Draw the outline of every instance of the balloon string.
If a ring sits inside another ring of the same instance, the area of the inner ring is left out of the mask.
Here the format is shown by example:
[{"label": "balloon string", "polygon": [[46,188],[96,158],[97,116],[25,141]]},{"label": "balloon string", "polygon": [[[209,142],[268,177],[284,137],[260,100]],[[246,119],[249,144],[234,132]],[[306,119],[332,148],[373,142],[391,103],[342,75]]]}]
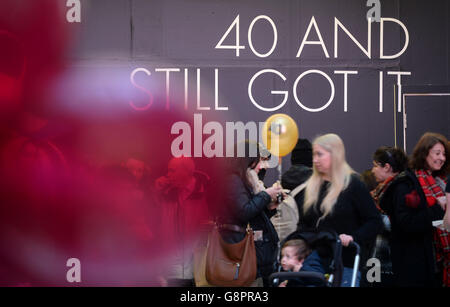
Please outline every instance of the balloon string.
[{"label": "balloon string", "polygon": [[[282,172],[281,174],[282,169],[281,164],[282,166],[281,148],[280,136],[278,136],[278,156],[279,154],[278,160],[279,158],[278,165],[278,176],[279,184],[281,184],[281,182]],[[281,135],[282,130],[282,126],[280,123],[279,125],[279,135]]]},{"label": "balloon string", "polygon": [[[281,186],[282,170],[282,158],[280,155],[278,158],[278,168],[277,166],[278,172],[278,179]],[[281,210],[279,209],[277,209],[279,217],[278,221],[277,222],[277,229],[278,234],[280,233],[281,229]],[[281,243],[282,242],[278,241],[278,257],[280,257],[281,247]],[[278,148],[279,151],[277,152],[280,152],[280,148]],[[279,262],[280,264],[280,260],[279,258]],[[279,146],[279,141],[278,144]]]},{"label": "balloon string", "polygon": [[[281,185],[281,161],[283,161],[283,159],[280,155],[278,158],[278,180]],[[281,229],[281,209],[280,211],[277,207],[277,213],[279,216],[277,223],[277,232],[280,233]],[[278,239],[278,257],[280,257],[281,249],[281,243]],[[280,147],[278,147],[278,154],[280,151]],[[278,146],[280,146],[280,142],[278,142]],[[280,259],[278,259],[278,263],[280,263]]]},{"label": "balloon string", "polygon": [[279,157],[278,166],[278,179],[281,185],[282,173],[282,157]]}]

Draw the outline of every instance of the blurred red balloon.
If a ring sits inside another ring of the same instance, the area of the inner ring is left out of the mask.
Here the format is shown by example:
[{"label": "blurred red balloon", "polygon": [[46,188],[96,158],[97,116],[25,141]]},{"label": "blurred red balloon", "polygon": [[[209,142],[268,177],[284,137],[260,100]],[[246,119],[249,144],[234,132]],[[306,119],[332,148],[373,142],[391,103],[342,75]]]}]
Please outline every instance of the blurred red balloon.
[{"label": "blurred red balloon", "polygon": [[[88,115],[67,112],[55,105],[58,101],[48,95],[64,73],[71,73],[64,60],[72,39],[65,20],[65,7],[53,0],[1,0],[0,5],[0,244],[0,285],[71,285],[66,278],[68,258],[80,259],[82,285],[159,285],[160,278],[165,276],[166,268],[173,265],[172,256],[181,243],[180,237],[163,239],[165,235],[180,227],[187,245],[194,241],[209,216],[202,197],[192,201],[189,206],[202,205],[201,210],[189,211],[188,225],[179,225],[162,217],[163,208],[168,204],[154,189],[154,179],[166,175],[168,163],[171,158],[170,145],[170,128],[172,123],[180,120],[192,122],[192,115],[188,112],[177,113],[159,109],[154,105],[143,113],[130,108],[129,99],[111,98],[125,107],[116,115],[103,117],[101,112]],[[84,96],[79,100],[88,101],[96,111],[109,104],[97,93],[115,85],[106,83],[86,94],[82,88],[65,94],[76,103],[78,94]],[[195,159],[195,168],[208,171],[208,177],[220,178],[222,166],[218,161]],[[124,164],[131,158],[142,161],[147,170],[145,176],[136,178]],[[200,191],[213,195],[217,194],[222,185],[216,184]],[[191,187],[191,192],[199,192],[196,185]]]}]

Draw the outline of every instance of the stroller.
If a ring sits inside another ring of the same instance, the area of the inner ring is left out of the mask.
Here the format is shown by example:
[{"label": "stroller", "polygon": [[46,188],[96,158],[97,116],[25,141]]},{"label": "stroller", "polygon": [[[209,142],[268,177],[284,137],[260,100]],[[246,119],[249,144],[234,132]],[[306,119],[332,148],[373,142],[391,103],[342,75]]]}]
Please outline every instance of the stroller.
[{"label": "stroller", "polygon": [[[279,285],[282,281],[293,279],[303,281],[304,286],[327,287],[341,287],[343,273],[342,254],[342,246],[338,235],[333,231],[323,231],[307,231],[301,232],[297,231],[289,235],[280,245],[280,247],[287,241],[297,239],[302,239],[306,241],[313,250],[316,250],[321,259],[325,274],[314,272],[301,271],[299,272],[281,272],[281,248],[279,248],[278,258],[276,272],[270,275],[269,280],[271,285],[275,287]],[[351,287],[355,287],[360,257],[360,247],[356,242],[352,242],[349,246],[355,248],[356,252],[353,268]]]}]

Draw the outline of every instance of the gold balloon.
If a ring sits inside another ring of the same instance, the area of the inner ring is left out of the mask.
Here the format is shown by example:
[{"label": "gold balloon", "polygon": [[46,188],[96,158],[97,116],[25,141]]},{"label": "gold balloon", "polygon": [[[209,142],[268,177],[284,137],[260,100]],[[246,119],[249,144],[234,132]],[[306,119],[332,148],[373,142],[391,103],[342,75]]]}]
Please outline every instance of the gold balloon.
[{"label": "gold balloon", "polygon": [[282,157],[288,155],[294,148],[297,142],[298,138],[298,128],[294,120],[288,115],[279,113],[271,116],[266,120],[263,127],[262,134],[263,143],[272,154],[276,156]]}]

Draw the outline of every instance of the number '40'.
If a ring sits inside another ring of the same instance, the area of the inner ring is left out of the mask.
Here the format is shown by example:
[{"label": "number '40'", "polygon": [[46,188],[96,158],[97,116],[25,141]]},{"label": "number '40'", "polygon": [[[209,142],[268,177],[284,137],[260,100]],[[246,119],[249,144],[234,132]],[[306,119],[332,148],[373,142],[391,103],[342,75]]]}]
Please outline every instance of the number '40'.
[{"label": "number '40'", "polygon": [[[251,50],[255,55],[262,58],[267,57],[272,54],[276,47],[278,38],[277,29],[275,24],[271,18],[265,15],[259,15],[253,19],[248,29],[248,43]],[[271,25],[273,32],[273,43],[269,51],[265,53],[261,53],[255,50],[252,41],[252,31],[255,24],[260,20],[266,20]],[[239,16],[238,14],[222,37],[215,47],[215,49],[231,49],[236,51],[236,56],[239,57],[241,49],[245,49],[245,45],[240,45],[240,29]],[[227,45],[223,44],[224,41],[233,29],[235,29],[235,45]]]}]

